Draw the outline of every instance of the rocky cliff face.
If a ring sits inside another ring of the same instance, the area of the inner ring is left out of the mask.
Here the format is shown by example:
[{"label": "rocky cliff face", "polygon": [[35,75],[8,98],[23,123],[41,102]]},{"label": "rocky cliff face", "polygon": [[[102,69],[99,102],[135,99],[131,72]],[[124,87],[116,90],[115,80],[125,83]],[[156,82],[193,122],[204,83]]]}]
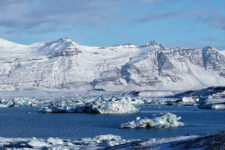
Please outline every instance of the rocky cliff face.
[{"label": "rocky cliff face", "polygon": [[107,47],[91,47],[80,45],[67,38],[63,38],[49,43],[40,43],[29,45],[21,45],[0,39],[0,51],[2,55],[0,57],[0,90],[33,89],[60,89],[83,90],[99,89],[110,90],[187,90],[212,86],[225,86],[225,57],[223,53],[211,47],[206,47],[202,49],[194,49],[178,48],[168,49],[153,41],[141,46],[129,45],[122,45]]}]

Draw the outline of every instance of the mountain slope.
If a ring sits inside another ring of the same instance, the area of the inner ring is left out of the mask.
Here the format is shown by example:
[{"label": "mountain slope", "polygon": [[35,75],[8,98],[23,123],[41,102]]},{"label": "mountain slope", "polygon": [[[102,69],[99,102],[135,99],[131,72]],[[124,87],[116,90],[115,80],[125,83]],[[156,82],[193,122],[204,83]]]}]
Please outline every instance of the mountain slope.
[{"label": "mountain slope", "polygon": [[131,44],[106,47],[90,47],[78,44],[67,38],[61,39],[47,43],[38,43],[30,45],[21,45],[0,39],[0,51],[2,55],[0,57],[0,90],[35,89],[59,89],[82,90],[100,89],[109,90],[177,90],[186,90],[204,88],[202,87],[225,85],[225,55],[221,52],[211,47],[206,47],[203,49],[194,49],[178,48],[170,49],[166,48],[154,41],[141,46],[136,46]]}]

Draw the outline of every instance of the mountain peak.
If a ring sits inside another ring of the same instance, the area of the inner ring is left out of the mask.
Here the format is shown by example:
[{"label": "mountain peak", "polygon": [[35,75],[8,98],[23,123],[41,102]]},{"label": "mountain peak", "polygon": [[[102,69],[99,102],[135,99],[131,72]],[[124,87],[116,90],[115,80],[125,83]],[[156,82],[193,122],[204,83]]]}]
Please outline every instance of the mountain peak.
[{"label": "mountain peak", "polygon": [[202,49],[204,50],[214,50],[217,49],[211,46],[207,46]]},{"label": "mountain peak", "polygon": [[160,49],[165,49],[165,48],[161,43],[160,45],[157,41],[153,40],[154,41],[150,41],[144,45],[139,46],[143,48],[144,47],[152,47],[150,46],[156,47]]},{"label": "mountain peak", "polygon": [[153,40],[154,41],[150,41],[146,43],[146,46],[153,45],[160,45],[157,41]]},{"label": "mountain peak", "polygon": [[[67,43],[71,43],[75,44],[75,42],[69,38],[68,37],[65,37],[58,39],[52,42],[49,43],[61,43],[59,44]],[[76,42],[76,44],[77,44],[77,43]]]},{"label": "mountain peak", "polygon": [[66,42],[73,42],[70,38],[66,37],[64,37],[57,40],[63,42],[65,41]]},{"label": "mountain peak", "polygon": [[[209,86],[225,86],[225,57],[212,47],[205,47],[206,50],[181,48],[175,49],[164,48],[163,46],[155,41],[152,41],[143,46],[135,46],[135,48],[129,48],[133,46],[105,47],[104,51],[97,47],[90,47],[77,44],[68,38],[62,38],[48,43],[39,44],[28,46],[2,47],[1,43],[9,43],[2,39],[0,42],[0,63],[1,67],[0,80],[0,90],[29,89],[51,90],[54,89],[89,90],[102,89],[106,91],[131,90],[138,90],[142,91],[149,90],[187,90]],[[10,43],[5,45],[14,45]]]},{"label": "mountain peak", "polygon": [[65,54],[66,56],[68,52],[73,53],[74,51],[77,55],[78,51],[77,45],[80,45],[76,43],[70,39],[66,37],[65,38],[61,38],[52,42],[47,43],[42,47],[39,49],[39,53],[47,55],[56,55],[57,53],[57,57],[59,55],[65,55],[62,53],[67,53]]}]

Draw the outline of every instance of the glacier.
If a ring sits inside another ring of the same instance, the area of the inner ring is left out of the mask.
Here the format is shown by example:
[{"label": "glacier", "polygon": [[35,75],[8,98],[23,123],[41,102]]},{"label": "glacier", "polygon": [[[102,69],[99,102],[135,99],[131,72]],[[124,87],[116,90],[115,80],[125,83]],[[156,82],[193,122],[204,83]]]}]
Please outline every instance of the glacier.
[{"label": "glacier", "polygon": [[172,128],[181,126],[185,125],[181,122],[178,121],[182,118],[177,116],[171,113],[166,113],[168,114],[159,114],[150,118],[146,118],[142,119],[139,117],[136,118],[136,121],[129,121],[131,122],[121,124],[120,128]]},{"label": "glacier", "polygon": [[35,43],[30,45],[25,45],[14,43],[0,38],[0,51],[2,55],[0,57],[0,91],[28,90],[61,90],[86,91],[91,90],[114,91],[147,91],[156,90],[167,91],[176,90],[181,91],[205,88],[211,86],[224,86],[225,82],[225,57],[224,52],[208,46],[202,49],[180,48],[182,47],[171,48],[167,48],[154,41],[148,43],[144,45],[138,46],[131,44],[120,45],[104,47],[94,47],[82,45],[75,42],[68,38],[63,38],[50,42]]}]

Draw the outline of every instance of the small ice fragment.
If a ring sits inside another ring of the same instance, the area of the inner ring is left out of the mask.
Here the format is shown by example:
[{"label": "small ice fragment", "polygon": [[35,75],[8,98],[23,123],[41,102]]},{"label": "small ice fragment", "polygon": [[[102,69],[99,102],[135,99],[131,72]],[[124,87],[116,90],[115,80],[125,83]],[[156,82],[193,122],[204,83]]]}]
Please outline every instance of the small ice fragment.
[{"label": "small ice fragment", "polygon": [[62,145],[63,144],[63,140],[62,140],[58,138],[51,138],[51,137],[47,139],[47,142],[53,145]]},{"label": "small ice fragment", "polygon": [[29,143],[28,141],[28,145],[29,145],[35,148],[45,147],[49,145],[44,141],[40,140],[39,140],[35,138],[33,138]]}]

